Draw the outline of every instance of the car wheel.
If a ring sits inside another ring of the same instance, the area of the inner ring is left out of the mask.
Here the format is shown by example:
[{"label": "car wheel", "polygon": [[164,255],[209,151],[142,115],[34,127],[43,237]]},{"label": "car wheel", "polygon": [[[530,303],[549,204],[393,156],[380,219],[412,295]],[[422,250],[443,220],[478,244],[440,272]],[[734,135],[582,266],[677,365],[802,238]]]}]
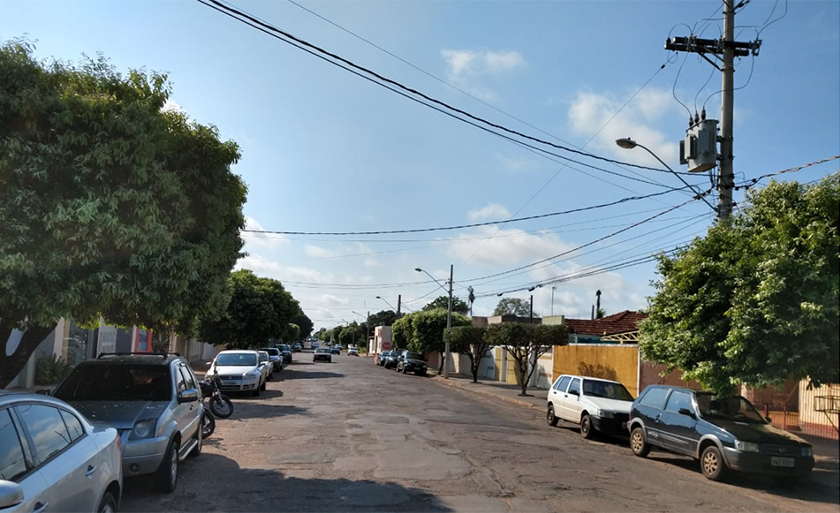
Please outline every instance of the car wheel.
[{"label": "car wheel", "polygon": [[252,393],[253,396],[257,397],[260,395],[261,389],[261,385],[259,382],[258,385]]},{"label": "car wheel", "polygon": [[178,442],[173,438],[170,442],[164,454],[163,460],[155,473],[156,489],[161,492],[166,493],[170,493],[174,491],[177,483],[179,459],[178,450]]},{"label": "car wheel", "polygon": [[557,426],[558,422],[558,419],[555,414],[553,404],[549,404],[547,410],[546,419],[547,423],[551,426]]},{"label": "car wheel", "polygon": [[642,427],[638,426],[632,430],[630,438],[630,444],[633,454],[639,457],[645,457],[649,454],[651,447],[646,441],[644,431]]},{"label": "car wheel", "polygon": [[701,465],[701,471],[706,478],[713,481],[720,481],[725,478],[728,470],[719,450],[716,445],[709,445],[703,450],[700,461]]},{"label": "car wheel", "polygon": [[205,411],[202,417],[202,439],[206,439],[210,437],[214,433],[215,429],[215,418],[209,413]]},{"label": "car wheel", "polygon": [[584,439],[592,439],[594,436],[594,428],[592,427],[592,423],[591,418],[588,414],[584,414],[581,419],[580,424],[580,433]]},{"label": "car wheel", "polygon": [[116,499],[111,492],[106,492],[103,496],[97,509],[97,513],[115,513],[117,509]]}]

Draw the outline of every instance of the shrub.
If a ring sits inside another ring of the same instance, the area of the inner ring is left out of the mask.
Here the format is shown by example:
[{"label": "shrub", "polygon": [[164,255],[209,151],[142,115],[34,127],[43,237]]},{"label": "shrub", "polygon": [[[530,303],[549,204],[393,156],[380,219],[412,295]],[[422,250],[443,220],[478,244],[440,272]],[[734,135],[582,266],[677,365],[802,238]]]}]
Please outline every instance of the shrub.
[{"label": "shrub", "polygon": [[74,366],[61,358],[53,354],[48,354],[41,357],[36,363],[35,382],[36,385],[54,385],[61,381],[73,370]]}]

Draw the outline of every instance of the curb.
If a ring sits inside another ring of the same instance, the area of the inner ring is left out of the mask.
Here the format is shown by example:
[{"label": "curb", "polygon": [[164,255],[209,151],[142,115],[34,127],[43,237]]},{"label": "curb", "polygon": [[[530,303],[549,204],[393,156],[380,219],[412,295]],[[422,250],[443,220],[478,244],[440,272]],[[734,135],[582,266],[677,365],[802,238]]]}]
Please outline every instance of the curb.
[{"label": "curb", "polygon": [[[468,390],[488,397],[492,397],[506,402],[534,409],[536,406],[530,402],[497,394],[477,388]],[[441,384],[466,390],[468,387],[457,382],[448,380],[436,376],[433,381]]]}]

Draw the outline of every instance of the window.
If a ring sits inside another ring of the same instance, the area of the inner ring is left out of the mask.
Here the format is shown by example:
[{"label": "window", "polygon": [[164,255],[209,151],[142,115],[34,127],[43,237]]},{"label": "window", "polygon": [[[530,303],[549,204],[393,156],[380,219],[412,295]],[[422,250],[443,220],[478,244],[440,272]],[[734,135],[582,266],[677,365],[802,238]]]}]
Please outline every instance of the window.
[{"label": "window", "polygon": [[580,379],[578,378],[574,378],[571,383],[569,387],[569,393],[572,393],[573,391],[578,393],[579,396],[580,392]]},{"label": "window", "polygon": [[35,446],[35,453],[39,463],[43,463],[70,445],[71,439],[66,426],[58,409],[50,406],[29,404],[16,407],[22,421],[30,433]]},{"label": "window", "polygon": [[198,388],[195,381],[193,375],[187,367],[181,364],[180,370],[183,375],[187,390],[188,389],[196,389]]},{"label": "window", "polygon": [[60,410],[60,413],[64,421],[70,435],[70,440],[74,441],[80,438],[84,435],[84,430],[80,421],[72,414],[64,410]]},{"label": "window", "polygon": [[177,393],[179,394],[188,388],[187,383],[185,378],[183,369],[180,369],[180,365],[176,367],[178,367],[178,371],[176,371],[177,389]]},{"label": "window", "polygon": [[12,421],[10,414],[8,410],[4,410],[0,412],[0,480],[12,481],[14,482],[26,473],[27,469],[21,444],[19,435]]},{"label": "window", "polygon": [[674,390],[669,397],[665,410],[670,412],[679,413],[680,408],[684,408],[694,412],[690,393]]},{"label": "window", "polygon": [[559,391],[561,392],[565,392],[571,379],[571,377],[567,376],[563,376],[555,383],[554,388]]},{"label": "window", "polygon": [[155,365],[97,364],[77,367],[52,395],[67,402],[77,401],[106,401],[110,400],[127,401],[168,401],[171,397],[171,379],[168,366]]},{"label": "window", "polygon": [[661,409],[663,405],[665,396],[667,395],[668,389],[664,388],[660,388],[649,388],[645,390],[639,404],[643,406],[659,409]]}]

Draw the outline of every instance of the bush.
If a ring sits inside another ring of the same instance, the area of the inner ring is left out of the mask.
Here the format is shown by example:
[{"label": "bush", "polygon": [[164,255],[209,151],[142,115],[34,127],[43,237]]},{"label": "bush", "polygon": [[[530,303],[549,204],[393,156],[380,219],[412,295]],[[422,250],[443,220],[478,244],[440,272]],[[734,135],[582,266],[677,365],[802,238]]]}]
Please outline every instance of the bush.
[{"label": "bush", "polygon": [[61,358],[53,354],[49,354],[41,357],[36,363],[35,382],[36,385],[52,385],[57,384],[61,381],[73,370],[74,366]]}]

